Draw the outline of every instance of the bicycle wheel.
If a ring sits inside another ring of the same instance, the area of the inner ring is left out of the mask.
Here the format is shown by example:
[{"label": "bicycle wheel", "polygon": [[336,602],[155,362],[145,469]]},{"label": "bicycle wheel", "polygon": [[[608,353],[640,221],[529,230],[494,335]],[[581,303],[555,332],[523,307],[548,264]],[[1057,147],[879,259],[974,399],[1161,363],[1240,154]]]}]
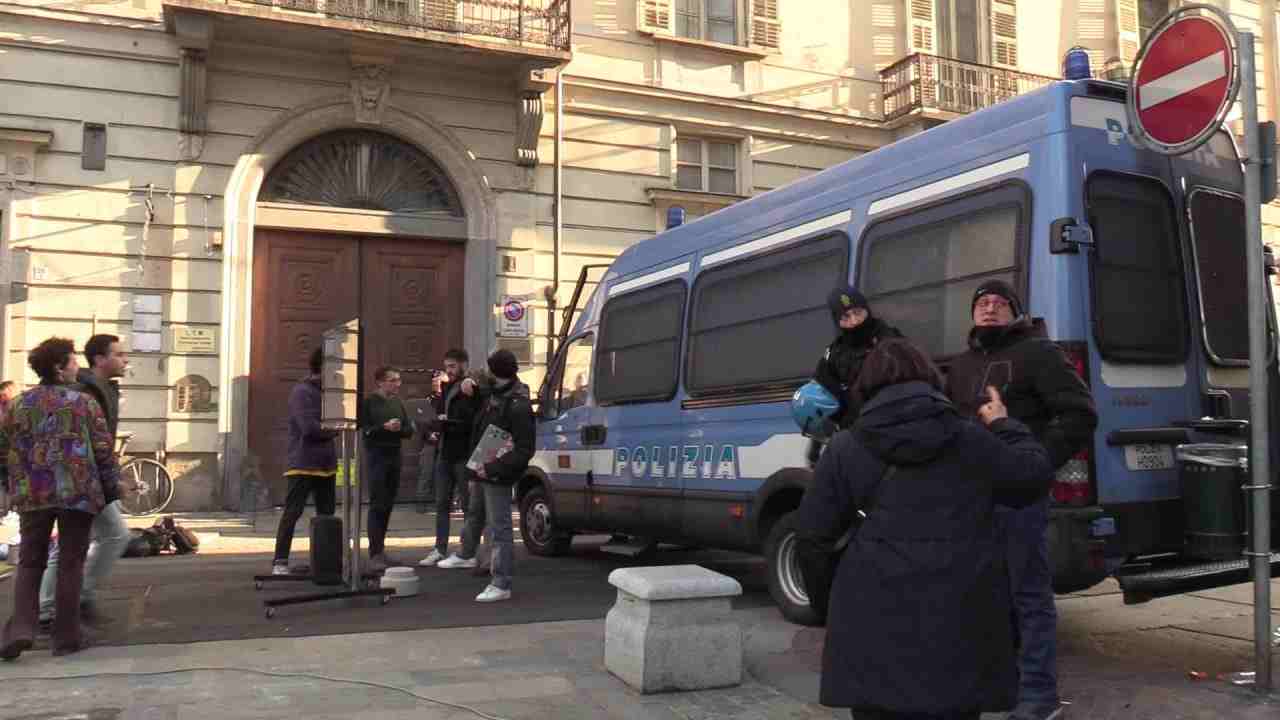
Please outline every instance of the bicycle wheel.
[{"label": "bicycle wheel", "polygon": [[145,515],[158,513],[164,510],[172,499],[174,492],[174,485],[166,467],[153,460],[135,458],[121,468],[122,484],[128,486],[132,481],[133,487],[122,488],[121,497],[121,509],[128,515]]}]

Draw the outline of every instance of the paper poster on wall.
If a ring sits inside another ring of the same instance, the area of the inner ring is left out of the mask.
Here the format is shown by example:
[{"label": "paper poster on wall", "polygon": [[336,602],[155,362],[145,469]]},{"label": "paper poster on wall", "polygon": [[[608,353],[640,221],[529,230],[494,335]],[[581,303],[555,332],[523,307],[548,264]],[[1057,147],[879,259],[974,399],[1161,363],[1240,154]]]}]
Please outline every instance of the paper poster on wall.
[{"label": "paper poster on wall", "polygon": [[159,314],[163,312],[162,296],[158,295],[134,295],[133,300],[133,313],[143,313]]},{"label": "paper poster on wall", "polygon": [[135,331],[132,335],[132,352],[160,352],[162,347],[162,336],[160,332],[139,332]]},{"label": "paper poster on wall", "polygon": [[133,323],[132,327],[135,332],[156,333],[162,331],[162,316],[158,314],[135,314],[133,318]]}]

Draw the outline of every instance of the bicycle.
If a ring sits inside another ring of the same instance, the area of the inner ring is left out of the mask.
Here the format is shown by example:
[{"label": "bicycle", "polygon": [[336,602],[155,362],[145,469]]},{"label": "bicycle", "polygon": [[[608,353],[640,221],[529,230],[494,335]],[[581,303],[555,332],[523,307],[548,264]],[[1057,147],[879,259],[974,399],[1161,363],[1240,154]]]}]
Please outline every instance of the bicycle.
[{"label": "bicycle", "polygon": [[120,502],[121,510],[127,515],[136,516],[161,513],[172,500],[174,493],[174,486],[171,476],[165,466],[156,460],[127,456],[126,451],[128,444],[134,433],[122,431],[119,435],[119,455],[121,478],[121,495]]}]

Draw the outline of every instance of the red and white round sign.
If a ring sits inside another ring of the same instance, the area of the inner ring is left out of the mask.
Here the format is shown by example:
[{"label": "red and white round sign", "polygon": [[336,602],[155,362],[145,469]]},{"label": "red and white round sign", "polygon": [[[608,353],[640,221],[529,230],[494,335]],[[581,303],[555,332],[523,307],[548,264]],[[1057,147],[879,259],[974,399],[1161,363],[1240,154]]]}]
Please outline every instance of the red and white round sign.
[{"label": "red and white round sign", "polygon": [[1132,132],[1146,145],[1165,154],[1181,154],[1193,150],[1210,137],[1221,125],[1235,100],[1239,84],[1235,31],[1229,19],[1210,8],[1201,6],[1173,12],[1158,24],[1139,53],[1129,85],[1128,104]]}]

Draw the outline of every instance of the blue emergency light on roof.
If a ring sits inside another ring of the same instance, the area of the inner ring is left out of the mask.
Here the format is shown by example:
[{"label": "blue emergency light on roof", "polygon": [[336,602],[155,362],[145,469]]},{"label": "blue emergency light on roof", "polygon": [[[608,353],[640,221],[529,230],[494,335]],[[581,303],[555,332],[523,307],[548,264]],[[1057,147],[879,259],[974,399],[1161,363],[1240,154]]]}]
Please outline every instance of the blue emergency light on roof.
[{"label": "blue emergency light on roof", "polygon": [[684,224],[686,215],[685,208],[678,206],[672,206],[668,208],[666,229],[674,228]]},{"label": "blue emergency light on roof", "polygon": [[1063,63],[1063,78],[1069,80],[1078,80],[1091,78],[1090,58],[1087,52],[1083,47],[1075,46],[1066,53]]}]

